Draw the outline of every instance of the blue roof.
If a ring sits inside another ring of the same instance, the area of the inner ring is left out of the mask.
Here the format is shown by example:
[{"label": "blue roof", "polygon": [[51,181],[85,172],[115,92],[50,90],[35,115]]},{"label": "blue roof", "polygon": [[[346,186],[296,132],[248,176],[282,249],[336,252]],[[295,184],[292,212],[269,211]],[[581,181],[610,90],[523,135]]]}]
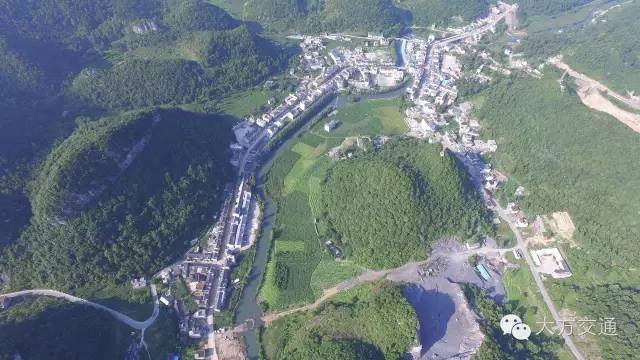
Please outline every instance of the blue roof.
[{"label": "blue roof", "polygon": [[486,269],[482,264],[478,264],[476,267],[476,269],[479,273],[481,277],[485,280],[489,280],[491,277],[487,270]]}]

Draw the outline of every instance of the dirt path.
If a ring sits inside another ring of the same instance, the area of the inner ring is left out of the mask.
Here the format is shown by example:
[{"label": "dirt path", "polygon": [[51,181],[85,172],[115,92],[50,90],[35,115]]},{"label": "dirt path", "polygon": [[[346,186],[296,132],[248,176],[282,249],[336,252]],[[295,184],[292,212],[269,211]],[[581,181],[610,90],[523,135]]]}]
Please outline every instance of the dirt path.
[{"label": "dirt path", "polygon": [[296,313],[315,309],[325,301],[338,293],[352,288],[357,285],[382,279],[395,270],[394,268],[390,270],[378,271],[369,270],[358,276],[343,282],[333,287],[324,290],[322,295],[313,303],[301,307],[279,312],[273,312],[265,314],[262,319],[267,327],[274,321],[282,317]]},{"label": "dirt path", "polygon": [[[350,289],[358,285],[379,280],[386,279],[395,282],[406,283],[408,282],[417,283],[421,281],[419,270],[422,266],[430,262],[430,259],[424,261],[408,263],[397,268],[377,271],[372,270],[368,270],[360,275],[345,281],[333,287],[324,290],[322,295],[313,303],[297,308],[276,312],[267,313],[261,318],[267,327],[274,321],[282,317],[296,313],[315,309],[331,297],[339,293]],[[505,253],[513,249],[476,249],[474,250],[465,250],[445,255],[457,259],[466,259],[473,254]]]},{"label": "dirt path", "polygon": [[624,110],[619,107],[606,97],[607,96],[619,101],[633,109],[640,110],[640,100],[623,96],[610,89],[601,83],[583,74],[576,72],[568,65],[562,61],[561,57],[557,57],[549,59],[549,63],[564,71],[563,78],[566,73],[576,79],[576,84],[578,87],[578,95],[584,105],[592,109],[606,113],[612,116],[636,132],[640,133],[640,115]]}]

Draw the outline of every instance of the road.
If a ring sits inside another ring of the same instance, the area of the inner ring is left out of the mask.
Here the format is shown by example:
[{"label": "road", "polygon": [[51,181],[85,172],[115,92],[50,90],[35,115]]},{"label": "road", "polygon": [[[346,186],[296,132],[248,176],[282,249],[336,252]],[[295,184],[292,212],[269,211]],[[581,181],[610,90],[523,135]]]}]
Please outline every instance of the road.
[{"label": "road", "polygon": [[[533,276],[535,282],[541,294],[543,299],[551,314],[558,329],[562,329],[564,326],[551,298],[548,293],[527,249],[526,243],[520,232],[511,219],[506,213],[504,209],[497,207],[496,212],[501,219],[506,222],[512,231],[516,236],[518,245],[517,248],[521,249],[527,263]],[[577,360],[585,360],[570,336],[563,331],[562,336],[567,346]]]},{"label": "road", "polygon": [[151,291],[154,303],[154,307],[152,315],[147,319],[143,321],[137,321],[122,313],[100,304],[52,289],[40,289],[24,290],[0,295],[0,298],[12,298],[26,296],[45,296],[58,298],[72,303],[89,306],[100,310],[104,310],[118,320],[137,330],[144,330],[154,323],[159,313],[159,302],[155,285],[151,285]]}]

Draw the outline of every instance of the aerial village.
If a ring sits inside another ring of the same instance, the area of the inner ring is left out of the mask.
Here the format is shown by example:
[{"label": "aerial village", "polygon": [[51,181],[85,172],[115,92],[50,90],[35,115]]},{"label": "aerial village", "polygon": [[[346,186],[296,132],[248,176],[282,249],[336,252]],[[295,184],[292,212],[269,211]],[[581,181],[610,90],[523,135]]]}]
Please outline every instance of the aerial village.
[{"label": "aerial village", "polygon": [[[280,104],[271,106],[264,114],[250,116],[233,127],[237,142],[231,145],[232,152],[231,163],[238,168],[239,180],[235,185],[229,184],[224,195],[226,200],[211,229],[207,232],[205,244],[195,239],[192,247],[183,260],[163,270],[158,275],[162,283],[169,286],[177,281],[184,281],[197,307],[196,311],[188,312],[183,301],[175,297],[170,289],[162,293],[161,302],[176,309],[180,319],[180,331],[183,336],[196,340],[207,339],[195,359],[217,359],[214,334],[214,315],[226,308],[230,292],[240,280],[229,278],[238,253],[248,249],[256,241],[260,220],[260,208],[251,188],[249,179],[268,143],[276,134],[300,118],[323,99],[338,92],[370,93],[405,87],[407,97],[412,105],[405,110],[405,121],[409,130],[408,135],[425,139],[450,151],[467,166],[473,182],[481,192],[489,208],[499,209],[494,194],[505,178],[484,159],[483,155],[497,150],[496,140],[481,140],[479,122],[473,117],[471,103],[457,103],[458,91],[456,84],[464,71],[459,59],[469,54],[488,60],[492,64],[473,69],[473,76],[480,81],[491,81],[485,70],[504,73],[511,71],[494,60],[485,52],[479,52],[473,47],[487,31],[493,32],[497,23],[513,10],[512,5],[499,2],[486,17],[459,29],[449,29],[455,35],[444,40],[436,40],[432,35],[427,39],[390,39],[374,34],[359,36],[340,34],[310,35],[295,35],[290,37],[300,40],[301,51],[299,68],[304,75],[293,93],[288,94]],[[531,250],[531,255],[540,273],[557,278],[571,276],[570,269],[557,248]],[[529,228],[529,222],[516,203],[510,203],[506,211],[518,228]],[[402,42],[403,65],[397,65],[391,55],[381,50],[388,47],[393,40]],[[380,47],[380,51],[364,51],[362,47],[354,46],[353,41],[363,42],[370,47]],[[536,76],[536,71],[519,62],[517,68]],[[335,120],[324,124],[325,131],[330,132],[339,124]],[[524,256],[519,249],[513,249],[516,260]],[[329,47],[328,42],[346,45]],[[480,276],[488,272],[478,269]]]}]

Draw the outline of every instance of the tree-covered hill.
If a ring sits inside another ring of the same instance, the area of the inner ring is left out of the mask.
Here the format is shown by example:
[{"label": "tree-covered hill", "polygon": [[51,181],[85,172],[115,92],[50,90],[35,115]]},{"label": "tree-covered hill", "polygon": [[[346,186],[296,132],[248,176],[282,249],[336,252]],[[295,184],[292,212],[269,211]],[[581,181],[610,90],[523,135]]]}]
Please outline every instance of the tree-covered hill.
[{"label": "tree-covered hill", "polygon": [[180,104],[220,97],[232,91],[256,84],[275,72],[283,68],[286,62],[286,55],[271,43],[250,32],[246,25],[231,30],[191,32],[160,45],[139,48],[132,52],[123,52],[124,60],[106,69],[86,69],[74,79],[71,91],[77,97],[104,108],[130,108],[171,103]]},{"label": "tree-covered hill", "polygon": [[487,0],[395,0],[396,5],[401,8],[409,10],[412,16],[412,24],[414,25],[426,27],[434,24],[438,26],[447,26],[451,24],[466,23],[472,21],[480,16],[488,10],[491,1]]},{"label": "tree-covered hill", "polygon": [[163,16],[163,22],[169,27],[177,32],[209,31],[222,30],[227,30],[238,26],[239,22],[233,18],[222,9],[207,2],[198,0],[168,0],[165,6],[165,13]]},{"label": "tree-covered hill", "polygon": [[219,117],[203,116],[176,110],[157,110],[128,113],[81,125],[69,138],[56,147],[44,162],[32,184],[31,202],[35,213],[28,228],[17,243],[8,248],[2,260],[2,270],[8,273],[15,287],[48,286],[58,288],[69,288],[106,279],[124,280],[156,271],[177,257],[189,241],[208,223],[210,216],[219,206],[222,187],[231,175],[227,152],[230,139],[229,123]]},{"label": "tree-covered hill", "polygon": [[[259,22],[262,26],[271,31],[335,32],[340,31],[365,33],[374,32],[397,33],[401,28],[407,15],[405,11],[394,6],[392,0],[250,0],[245,4],[243,16],[247,16]],[[245,3],[241,0],[231,0],[234,2]]]},{"label": "tree-covered hill", "polygon": [[411,260],[427,258],[431,242],[445,236],[458,236],[464,241],[488,228],[484,211],[477,195],[469,184],[464,170],[449,153],[440,156],[438,147],[413,140],[404,140],[389,145],[377,153],[368,153],[337,163],[330,171],[323,185],[323,199],[328,219],[335,232],[336,240],[356,263],[371,268],[389,268],[399,266]]},{"label": "tree-covered hill", "polygon": [[288,316],[278,320],[266,329],[262,335],[266,358],[271,360],[284,359],[320,359],[329,360],[386,359],[393,360],[402,359],[415,340],[417,323],[413,309],[404,298],[401,287],[387,283],[365,284],[331,298],[316,310]]},{"label": "tree-covered hill", "polygon": [[251,31],[220,8],[205,0],[141,0],[41,0],[0,0],[0,152],[0,224],[0,245],[15,240],[29,217],[25,186],[36,162],[46,155],[52,145],[68,136],[75,127],[74,118],[80,116],[98,117],[102,115],[152,105],[169,105],[208,101],[221,98],[233,91],[255,85],[286,66],[289,52]]}]

